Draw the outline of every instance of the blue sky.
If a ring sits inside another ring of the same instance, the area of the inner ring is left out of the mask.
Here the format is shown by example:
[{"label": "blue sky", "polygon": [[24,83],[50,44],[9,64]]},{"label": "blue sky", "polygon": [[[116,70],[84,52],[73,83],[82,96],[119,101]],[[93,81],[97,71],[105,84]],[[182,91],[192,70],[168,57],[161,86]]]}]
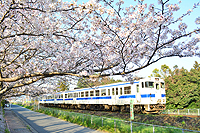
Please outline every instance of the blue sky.
[{"label": "blue sky", "polygon": [[[200,63],[200,58],[198,57],[189,57],[185,58],[173,57],[169,57],[171,58],[166,58],[159,61],[158,62],[153,64],[148,67],[141,70],[137,73],[138,76],[147,77],[152,73],[153,69],[157,68],[160,69],[161,67],[161,65],[165,64],[169,66],[171,68],[173,68],[174,65],[178,65],[179,68],[185,67],[184,68],[189,70],[194,67],[193,66],[194,62],[197,61]],[[199,7],[192,12],[190,16],[188,16],[182,21],[188,24],[188,30],[191,30],[197,27],[197,25],[195,23],[195,19],[198,17],[200,17],[200,7]],[[187,12],[187,10],[192,8],[194,3],[200,2],[199,0],[182,0],[182,3],[180,5],[180,10],[175,14],[177,17],[181,15],[182,14]],[[148,0],[148,2],[156,1],[157,3],[157,0]],[[173,0],[174,3],[176,3],[179,1],[177,0]],[[199,28],[200,26],[200,25],[198,26]],[[200,46],[200,43],[199,44]]]}]

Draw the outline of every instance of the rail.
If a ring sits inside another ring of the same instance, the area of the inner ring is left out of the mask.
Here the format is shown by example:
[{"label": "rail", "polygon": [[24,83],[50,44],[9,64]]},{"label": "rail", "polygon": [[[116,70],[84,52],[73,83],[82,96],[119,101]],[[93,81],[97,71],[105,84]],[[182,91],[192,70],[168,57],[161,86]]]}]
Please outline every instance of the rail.
[{"label": "rail", "polygon": [[162,110],[162,114],[170,114],[185,115],[195,115],[200,116],[200,109],[167,109],[163,111]]}]

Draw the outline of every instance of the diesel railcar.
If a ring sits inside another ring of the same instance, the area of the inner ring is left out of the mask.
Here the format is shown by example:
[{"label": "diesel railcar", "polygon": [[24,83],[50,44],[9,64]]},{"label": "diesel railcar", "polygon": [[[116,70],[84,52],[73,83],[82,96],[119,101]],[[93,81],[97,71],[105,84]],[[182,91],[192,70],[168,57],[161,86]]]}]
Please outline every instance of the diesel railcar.
[{"label": "diesel railcar", "polygon": [[143,113],[156,113],[165,108],[166,101],[165,86],[164,80],[160,78],[156,77],[152,77],[152,78],[141,79],[136,81],[127,82],[123,82],[105,85],[100,86],[92,88],[89,88],[77,89],[64,92],[61,92],[53,94],[48,94],[41,96],[40,102],[39,103],[44,106],[68,108],[74,109],[75,108],[79,109],[100,110],[105,110],[116,111],[129,112],[130,108],[130,99],[134,99],[134,112],[138,113],[142,112]]}]

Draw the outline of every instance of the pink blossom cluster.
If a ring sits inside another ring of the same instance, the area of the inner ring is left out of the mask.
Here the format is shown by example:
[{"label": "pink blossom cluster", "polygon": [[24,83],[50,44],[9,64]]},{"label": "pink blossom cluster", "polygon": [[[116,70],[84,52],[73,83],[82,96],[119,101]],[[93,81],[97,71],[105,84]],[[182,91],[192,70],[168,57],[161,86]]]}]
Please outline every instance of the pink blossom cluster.
[{"label": "pink blossom cluster", "polygon": [[[180,2],[176,4],[171,4],[162,0],[158,0],[159,5],[157,7],[153,4],[147,4],[142,0],[134,2],[135,6],[130,6],[125,8],[121,8],[126,1],[121,0],[117,1],[111,0],[106,0],[100,1],[92,0],[82,4],[78,4],[75,2],[64,2],[60,0],[56,1],[52,0],[39,0],[35,1],[19,0],[5,0],[0,2],[0,61],[1,73],[0,82],[4,82],[5,87],[16,88],[31,84],[39,80],[49,77],[61,75],[76,76],[94,76],[98,76],[121,75],[129,74],[142,69],[163,58],[175,56],[183,57],[196,55],[200,57],[199,44],[199,28],[192,30],[186,30],[189,24],[181,22],[184,17],[189,15],[194,10],[198,10],[199,2],[193,8],[181,16],[176,20],[174,17],[174,12],[178,12],[180,8],[179,6]],[[178,22],[178,24],[175,29],[170,26]],[[180,43],[180,38],[187,38],[187,40]],[[197,17],[195,22],[199,24],[200,19]]]}]

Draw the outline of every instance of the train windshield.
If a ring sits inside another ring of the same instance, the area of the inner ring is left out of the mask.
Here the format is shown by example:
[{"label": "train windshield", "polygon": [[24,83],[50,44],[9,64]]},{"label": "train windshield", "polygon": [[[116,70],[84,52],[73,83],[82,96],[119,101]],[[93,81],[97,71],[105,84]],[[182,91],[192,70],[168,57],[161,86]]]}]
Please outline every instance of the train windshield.
[{"label": "train windshield", "polygon": [[145,82],[145,87],[148,88],[154,88],[154,82],[148,81],[149,82]]}]

